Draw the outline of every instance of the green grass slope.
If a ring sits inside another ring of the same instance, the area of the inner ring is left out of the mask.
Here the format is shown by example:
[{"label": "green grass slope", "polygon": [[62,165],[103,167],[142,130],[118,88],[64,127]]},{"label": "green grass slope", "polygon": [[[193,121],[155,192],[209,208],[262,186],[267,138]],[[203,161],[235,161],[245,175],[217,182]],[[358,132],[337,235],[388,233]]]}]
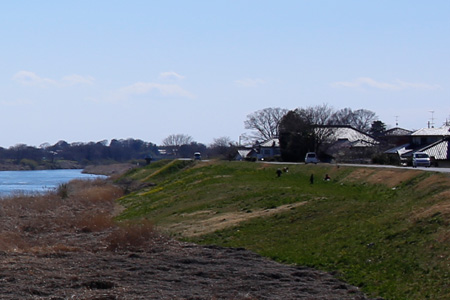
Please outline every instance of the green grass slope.
[{"label": "green grass slope", "polygon": [[[235,247],[244,247],[281,262],[309,266],[333,272],[346,281],[361,288],[368,294],[389,299],[450,299],[449,284],[449,248],[450,178],[446,175],[413,170],[358,168],[329,165],[280,165],[240,162],[223,162],[161,161],[143,168],[133,170],[126,174],[125,178],[156,184],[123,197],[119,201],[125,208],[119,219],[147,218],[161,229],[178,238],[201,243]],[[289,170],[277,178],[276,169],[289,166]],[[323,181],[325,174],[329,174],[332,181]],[[314,183],[310,184],[310,178],[313,173]]]}]

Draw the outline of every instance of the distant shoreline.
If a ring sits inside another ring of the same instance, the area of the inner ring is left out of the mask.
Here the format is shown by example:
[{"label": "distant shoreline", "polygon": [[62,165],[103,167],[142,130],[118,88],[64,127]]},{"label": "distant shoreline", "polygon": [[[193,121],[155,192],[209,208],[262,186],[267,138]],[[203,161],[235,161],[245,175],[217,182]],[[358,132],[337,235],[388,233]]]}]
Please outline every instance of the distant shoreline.
[{"label": "distant shoreline", "polygon": [[82,166],[78,164],[74,163],[67,163],[61,164],[57,167],[52,167],[38,166],[32,169],[29,165],[8,164],[2,163],[4,164],[0,164],[0,171],[17,171],[52,170],[75,169],[83,169],[82,173],[88,174],[103,175],[110,176],[115,175],[119,175],[137,166],[130,163],[121,163],[106,165],[94,165]]}]

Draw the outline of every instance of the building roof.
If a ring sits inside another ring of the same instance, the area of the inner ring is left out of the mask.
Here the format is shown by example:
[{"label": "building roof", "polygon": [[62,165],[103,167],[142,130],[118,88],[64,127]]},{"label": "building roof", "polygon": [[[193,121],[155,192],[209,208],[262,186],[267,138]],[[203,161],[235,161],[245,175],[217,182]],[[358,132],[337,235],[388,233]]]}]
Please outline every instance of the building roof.
[{"label": "building roof", "polygon": [[244,158],[248,156],[251,151],[252,153],[252,149],[245,149],[241,150],[237,150],[239,155]]},{"label": "building roof", "polygon": [[450,126],[445,125],[439,128],[423,128],[419,130],[418,130],[411,134],[413,136],[450,136]]},{"label": "building roof", "polygon": [[327,127],[321,127],[327,129],[327,133],[329,141],[347,140],[352,143],[358,141],[366,142],[365,145],[370,144],[374,145],[379,143],[373,138],[369,135],[357,130],[350,126],[329,126]]},{"label": "building roof", "polygon": [[397,127],[396,127],[385,131],[384,134],[386,136],[408,136],[412,134],[414,132],[409,130]]},{"label": "building roof", "polygon": [[263,147],[280,147],[279,139],[278,138],[275,138],[268,140],[261,143],[260,146]]},{"label": "building roof", "polygon": [[429,145],[419,150],[420,152],[424,152],[428,154],[431,157],[433,157],[438,160],[449,160],[450,158],[450,138],[446,138],[439,141]]}]

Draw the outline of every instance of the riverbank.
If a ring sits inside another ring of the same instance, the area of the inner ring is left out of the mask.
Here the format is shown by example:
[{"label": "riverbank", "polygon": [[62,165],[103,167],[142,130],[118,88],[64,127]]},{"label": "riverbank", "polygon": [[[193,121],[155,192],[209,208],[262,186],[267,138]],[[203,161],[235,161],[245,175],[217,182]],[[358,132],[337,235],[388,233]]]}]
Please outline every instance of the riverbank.
[{"label": "riverbank", "polygon": [[31,161],[28,164],[26,161],[19,164],[15,163],[11,161],[3,161],[0,165],[0,171],[19,171],[40,170],[63,169],[83,169],[82,165],[72,161],[67,161],[61,160],[63,161],[59,161],[52,163],[41,164],[37,164]]},{"label": "riverbank", "polygon": [[89,181],[75,180],[56,192],[37,196],[17,196],[3,200],[0,209],[0,277],[0,299],[206,299],[367,299],[359,290],[335,278],[331,274],[303,267],[283,265],[261,257],[243,249],[202,246],[190,243],[177,241],[159,233],[149,221],[134,222],[130,221],[117,222],[113,219],[121,209],[115,200],[123,195],[123,190],[107,180],[98,179]]},{"label": "riverbank", "polygon": [[86,166],[83,170],[83,173],[99,175],[114,176],[119,176],[130,170],[134,168],[139,167],[139,165],[137,165],[129,163],[117,163],[119,164],[99,165],[90,165]]}]

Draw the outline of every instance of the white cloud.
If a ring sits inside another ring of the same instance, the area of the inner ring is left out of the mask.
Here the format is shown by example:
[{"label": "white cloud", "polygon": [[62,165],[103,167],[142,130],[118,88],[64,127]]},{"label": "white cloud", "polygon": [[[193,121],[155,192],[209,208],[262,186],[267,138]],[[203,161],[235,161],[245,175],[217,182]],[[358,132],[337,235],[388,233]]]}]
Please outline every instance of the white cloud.
[{"label": "white cloud", "polygon": [[27,71],[19,71],[13,76],[13,80],[14,80],[24,85],[35,86],[43,87],[47,86],[56,85],[57,83],[56,81],[48,78],[44,78],[39,76],[33,72]]},{"label": "white cloud", "polygon": [[157,92],[163,96],[176,96],[189,98],[193,98],[195,96],[178,85],[172,84],[164,84],[149,82],[138,82],[131,85],[125,87],[119,90],[119,94],[123,97],[134,95],[140,95],[149,93],[153,91]]},{"label": "white cloud", "polygon": [[91,76],[83,76],[75,74],[72,75],[64,76],[61,81],[62,82],[68,85],[85,84],[91,85],[94,81],[94,78]]},{"label": "white cloud", "polygon": [[235,84],[240,87],[256,87],[262,85],[266,83],[265,80],[257,78],[256,79],[246,78],[247,79],[237,80],[236,79]]},{"label": "white cloud", "polygon": [[167,71],[169,72],[164,72],[160,73],[159,77],[163,79],[180,80],[185,78],[185,77],[177,73],[172,71]]},{"label": "white cloud", "polygon": [[90,76],[83,76],[74,74],[72,75],[64,76],[62,79],[58,80],[42,77],[33,72],[29,71],[20,71],[13,75],[12,79],[17,82],[21,84],[29,86],[46,87],[61,87],[74,85],[81,84],[91,84],[94,82],[94,78]]},{"label": "white cloud", "polygon": [[335,82],[331,84],[332,87],[341,88],[341,87],[346,88],[362,88],[366,87],[379,89],[386,90],[403,90],[410,89],[431,90],[435,90],[440,88],[440,86],[435,84],[419,83],[413,83],[397,80],[392,83],[382,82],[377,81],[371,78],[365,77],[361,77],[352,81],[342,82]]}]

